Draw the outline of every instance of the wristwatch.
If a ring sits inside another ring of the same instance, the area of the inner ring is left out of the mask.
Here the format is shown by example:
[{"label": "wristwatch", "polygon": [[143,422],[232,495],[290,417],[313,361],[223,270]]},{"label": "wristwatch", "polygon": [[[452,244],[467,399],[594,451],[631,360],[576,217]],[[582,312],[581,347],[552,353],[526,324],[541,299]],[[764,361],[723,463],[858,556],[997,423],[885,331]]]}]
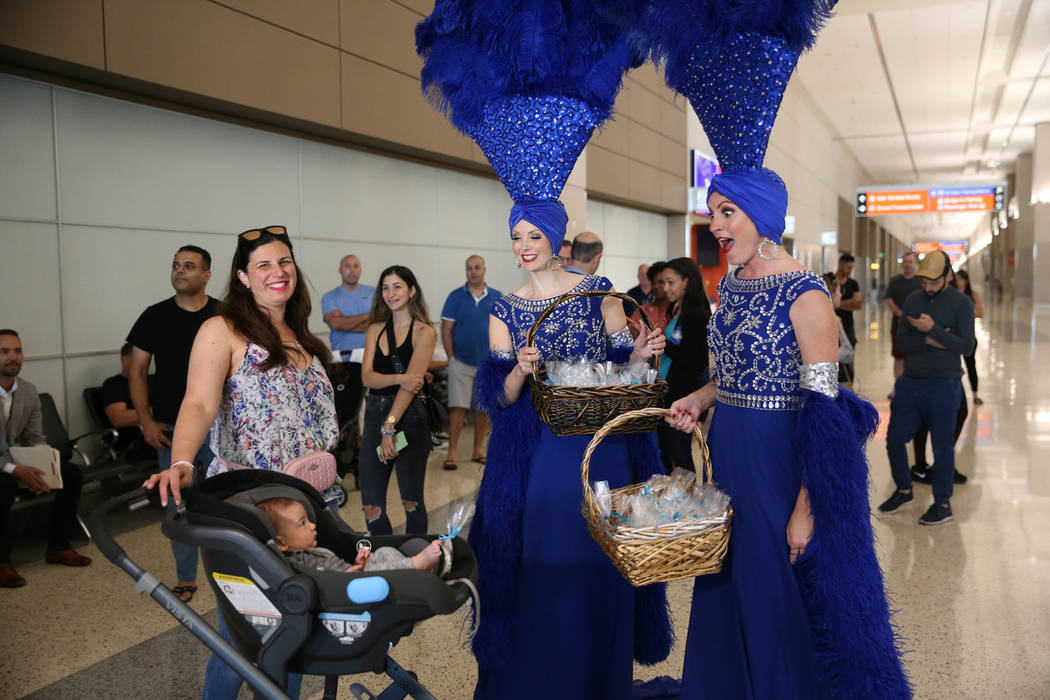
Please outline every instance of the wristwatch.
[{"label": "wristwatch", "polygon": [[381,426],[380,432],[381,436],[393,437],[395,433],[395,428],[397,421],[392,415],[388,415]]}]

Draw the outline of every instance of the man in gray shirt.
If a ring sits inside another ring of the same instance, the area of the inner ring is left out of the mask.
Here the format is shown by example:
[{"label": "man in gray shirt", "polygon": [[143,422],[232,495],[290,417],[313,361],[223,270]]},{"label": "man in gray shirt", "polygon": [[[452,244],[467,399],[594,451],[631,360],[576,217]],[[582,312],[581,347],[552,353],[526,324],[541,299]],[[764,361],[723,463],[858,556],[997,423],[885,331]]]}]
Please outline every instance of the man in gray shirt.
[{"label": "man in gray shirt", "polygon": [[902,319],[897,336],[897,345],[906,355],[903,373],[896,381],[887,438],[887,450],[896,490],[878,509],[885,513],[894,512],[914,500],[906,446],[924,421],[928,424],[937,469],[933,471],[933,503],[918,522],[925,525],[939,525],[953,520],[949,501],[953,493],[954,459],[953,429],[961,395],[962,357],[972,352],[975,344],[973,303],[966,296],[947,283],[950,260],[941,250],[926,254],[915,275],[920,278],[923,293],[909,295],[902,309]]}]

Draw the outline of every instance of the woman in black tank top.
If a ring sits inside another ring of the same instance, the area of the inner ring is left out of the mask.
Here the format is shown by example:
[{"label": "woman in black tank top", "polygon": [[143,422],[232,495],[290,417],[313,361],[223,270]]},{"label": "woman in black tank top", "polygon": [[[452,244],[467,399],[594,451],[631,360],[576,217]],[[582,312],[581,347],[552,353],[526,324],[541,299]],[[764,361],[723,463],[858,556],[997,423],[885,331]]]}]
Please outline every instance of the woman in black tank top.
[{"label": "woman in black tank top", "polygon": [[[367,529],[371,535],[392,534],[392,527],[386,511],[386,497],[391,471],[396,470],[399,490],[406,516],[406,533],[425,534],[429,525],[423,496],[427,457],[431,448],[429,430],[413,399],[422,388],[426,370],[431,360],[436,342],[436,332],[429,322],[427,308],[414,274],[406,267],[394,265],[382,271],[369,315],[362,366],[362,383],[368,389],[359,462],[359,481]],[[401,432],[406,444],[398,451],[395,438]]]}]

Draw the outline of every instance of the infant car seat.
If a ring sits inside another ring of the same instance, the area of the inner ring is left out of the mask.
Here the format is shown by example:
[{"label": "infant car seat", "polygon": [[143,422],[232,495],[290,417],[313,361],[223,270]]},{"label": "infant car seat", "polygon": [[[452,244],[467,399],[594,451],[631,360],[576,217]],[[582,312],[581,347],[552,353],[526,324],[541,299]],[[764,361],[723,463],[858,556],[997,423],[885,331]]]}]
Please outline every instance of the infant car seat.
[{"label": "infant car seat", "polygon": [[[200,548],[202,561],[222,616],[237,649],[283,689],[288,671],[332,677],[367,672],[386,673],[414,697],[431,697],[411,676],[388,658],[387,651],[403,637],[411,633],[414,625],[435,615],[455,612],[470,599],[477,580],[477,564],[470,546],[461,538],[452,539],[452,567],[445,580],[428,571],[398,570],[353,573],[320,571],[305,573],[294,570],[277,547],[272,523],[254,504],[272,497],[290,497],[300,502],[316,525],[318,544],[352,563],[361,537],[326,506],[320,494],[305,482],[281,473],[264,470],[236,470],[204,479],[186,493],[186,508],[168,515],[161,529],[169,538]],[[374,547],[398,546],[417,535],[368,537]]]}]

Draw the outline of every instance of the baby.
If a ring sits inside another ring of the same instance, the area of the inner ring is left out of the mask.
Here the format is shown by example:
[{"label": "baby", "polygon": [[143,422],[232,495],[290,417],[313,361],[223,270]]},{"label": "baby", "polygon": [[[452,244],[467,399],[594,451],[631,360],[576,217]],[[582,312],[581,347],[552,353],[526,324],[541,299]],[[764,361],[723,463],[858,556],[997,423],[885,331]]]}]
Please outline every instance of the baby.
[{"label": "baby", "polygon": [[294,568],[301,571],[315,570],[353,572],[399,569],[411,569],[436,571],[442,560],[443,549],[441,540],[428,541],[421,538],[414,538],[403,543],[400,548],[382,547],[373,552],[367,547],[359,547],[354,563],[350,564],[328,549],[317,546],[316,526],[308,517],[304,506],[295,499],[281,497],[263,500],[256,506],[266,514],[274,526],[276,533],[276,542]]}]

